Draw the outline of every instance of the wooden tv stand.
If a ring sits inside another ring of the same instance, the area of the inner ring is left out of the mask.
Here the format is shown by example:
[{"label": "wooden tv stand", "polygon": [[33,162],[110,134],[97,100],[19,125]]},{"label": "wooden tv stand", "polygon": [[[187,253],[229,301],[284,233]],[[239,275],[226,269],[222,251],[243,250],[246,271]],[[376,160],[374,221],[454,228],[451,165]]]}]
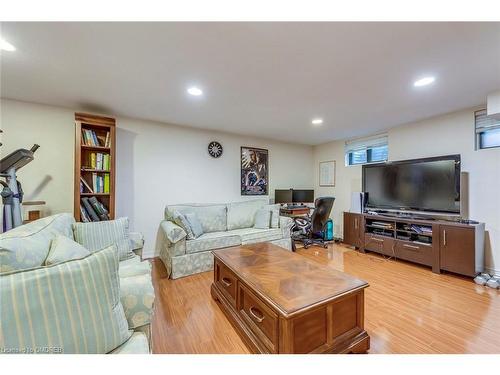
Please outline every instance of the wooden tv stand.
[{"label": "wooden tv stand", "polygon": [[439,273],[443,270],[467,276],[473,277],[484,270],[484,237],[485,223],[480,223],[475,225],[443,220],[428,220],[344,212],[344,243],[355,247],[362,252],[371,251],[387,256],[412,262],[431,267],[433,272]]}]

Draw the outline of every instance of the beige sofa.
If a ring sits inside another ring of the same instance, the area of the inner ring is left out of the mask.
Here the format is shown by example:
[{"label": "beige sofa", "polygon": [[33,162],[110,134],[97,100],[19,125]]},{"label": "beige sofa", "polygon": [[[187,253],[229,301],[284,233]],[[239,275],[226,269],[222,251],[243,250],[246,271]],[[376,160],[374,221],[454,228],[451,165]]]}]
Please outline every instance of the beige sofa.
[{"label": "beige sofa", "polygon": [[[290,230],[294,220],[280,215],[278,228],[262,229],[254,228],[256,212],[265,206],[271,209],[279,209],[279,205],[268,205],[268,199],[255,199],[246,201],[223,204],[188,204],[170,205],[165,208],[165,218],[159,226],[156,250],[164,264],[170,278],[174,279],[213,269],[213,259],[212,250],[241,245],[262,242],[271,242],[286,249],[291,250]],[[175,210],[183,214],[194,213],[201,223],[204,233],[196,239],[188,239],[185,231],[173,221]]]}]

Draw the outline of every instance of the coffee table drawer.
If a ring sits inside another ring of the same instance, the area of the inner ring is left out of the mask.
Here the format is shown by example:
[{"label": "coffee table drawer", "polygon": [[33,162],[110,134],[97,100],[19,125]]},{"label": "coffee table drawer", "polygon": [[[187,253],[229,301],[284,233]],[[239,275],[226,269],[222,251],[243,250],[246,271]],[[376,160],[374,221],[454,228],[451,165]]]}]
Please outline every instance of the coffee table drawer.
[{"label": "coffee table drawer", "polygon": [[236,308],[236,299],[237,283],[237,279],[233,272],[223,264],[219,262],[216,262],[215,269],[215,281],[220,287],[226,297],[231,303]]},{"label": "coffee table drawer", "polygon": [[238,309],[239,313],[246,322],[248,327],[251,329],[268,348],[272,352],[278,352],[278,316],[254,294],[247,288],[243,284],[239,284],[239,304]]}]

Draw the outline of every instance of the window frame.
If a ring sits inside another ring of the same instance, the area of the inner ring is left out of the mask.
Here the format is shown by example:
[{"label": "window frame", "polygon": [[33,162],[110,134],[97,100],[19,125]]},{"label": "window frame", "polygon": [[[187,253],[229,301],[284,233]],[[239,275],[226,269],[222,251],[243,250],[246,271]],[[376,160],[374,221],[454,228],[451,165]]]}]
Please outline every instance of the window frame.
[{"label": "window frame", "polygon": [[[345,155],[345,167],[364,165],[371,164],[383,163],[388,161],[388,156],[389,150],[387,137],[386,142],[381,144],[375,145],[369,145],[362,147],[358,149],[346,150],[344,151]],[[373,160],[372,152],[374,148],[378,148],[380,147],[385,147],[387,151],[386,154],[386,158],[383,160]],[[359,163],[353,163],[353,154],[358,151],[364,151],[366,155],[366,161]],[[387,136],[383,136],[379,138],[386,137]],[[347,148],[347,143],[346,146]]]}]

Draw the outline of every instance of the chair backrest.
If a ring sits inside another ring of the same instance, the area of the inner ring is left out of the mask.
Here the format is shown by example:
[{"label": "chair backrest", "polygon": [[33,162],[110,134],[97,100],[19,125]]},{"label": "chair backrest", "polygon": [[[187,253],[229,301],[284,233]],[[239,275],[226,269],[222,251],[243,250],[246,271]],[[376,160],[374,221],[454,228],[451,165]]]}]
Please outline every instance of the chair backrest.
[{"label": "chair backrest", "polygon": [[329,218],[334,203],[335,197],[320,197],[315,200],[315,208],[311,217],[312,229],[313,232],[318,232],[323,230],[325,225]]}]

